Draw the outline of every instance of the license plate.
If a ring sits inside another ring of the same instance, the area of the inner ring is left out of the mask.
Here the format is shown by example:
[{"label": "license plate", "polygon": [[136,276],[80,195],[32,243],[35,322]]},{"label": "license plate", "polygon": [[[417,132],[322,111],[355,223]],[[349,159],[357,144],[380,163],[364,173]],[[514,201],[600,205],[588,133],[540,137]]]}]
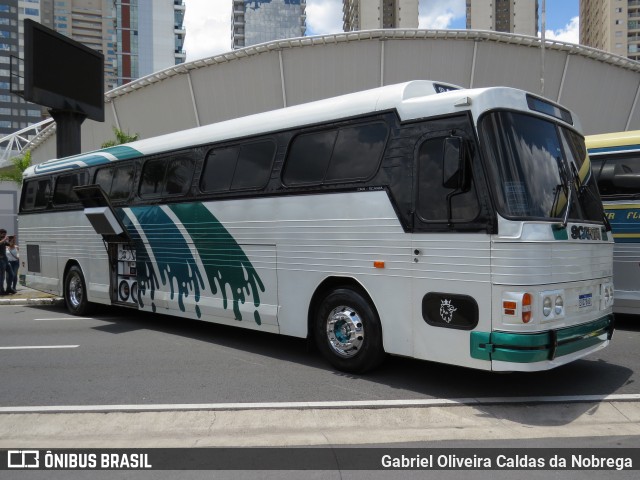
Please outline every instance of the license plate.
[{"label": "license plate", "polygon": [[579,295],[579,299],[578,306],[579,308],[583,308],[592,306],[592,295],[590,292],[589,294],[585,294]]}]

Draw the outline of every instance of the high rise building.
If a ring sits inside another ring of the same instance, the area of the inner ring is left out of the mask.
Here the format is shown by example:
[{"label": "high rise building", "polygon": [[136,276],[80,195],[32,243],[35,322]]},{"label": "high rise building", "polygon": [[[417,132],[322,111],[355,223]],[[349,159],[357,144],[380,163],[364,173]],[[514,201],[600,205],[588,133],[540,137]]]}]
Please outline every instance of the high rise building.
[{"label": "high rise building", "polygon": [[466,0],[466,25],[468,29],[483,30],[490,30],[502,32],[518,33],[524,35],[537,36],[538,32],[538,10],[539,4],[538,0]]},{"label": "high rise building", "polygon": [[[55,0],[51,12],[44,16],[43,24],[70,38],[104,54],[105,70],[105,91],[117,86],[118,71],[116,63],[115,46],[115,32],[113,6],[113,0]],[[52,16],[52,25],[46,25],[50,15]]]},{"label": "high rise building", "polygon": [[343,30],[347,31],[390,28],[418,28],[418,0],[343,0]]},{"label": "high rise building", "polygon": [[104,68],[105,90],[109,90],[138,78],[183,62],[187,59],[183,47],[186,33],[183,26],[185,7],[183,0],[1,0],[0,5],[0,137],[26,127],[41,120],[43,108],[25,101],[17,95],[11,93],[13,80],[15,90],[20,88],[15,84],[23,74],[23,67],[17,59],[24,58],[23,22],[25,18],[31,19],[104,54],[105,64]]},{"label": "high rise building", "polygon": [[115,8],[115,52],[118,77],[116,81],[118,87],[133,80],[174,65],[184,63],[186,56],[183,47],[186,34],[183,24],[185,9],[184,0],[109,0]]},{"label": "high rise building", "polygon": [[635,60],[640,60],[640,2],[636,0],[580,0],[579,6],[580,22],[580,44],[606,51]]},{"label": "high rise building", "polygon": [[306,29],[306,0],[233,0],[232,13],[232,48],[236,49],[271,41],[304,36]]},{"label": "high rise building", "polygon": [[11,93],[13,81],[13,89],[20,90],[19,78],[24,76],[24,67],[17,59],[23,58],[23,21],[27,18],[40,22],[40,1],[2,0],[0,4],[0,137],[21,129],[38,122],[42,119],[42,110],[40,106],[26,102],[20,97]]}]

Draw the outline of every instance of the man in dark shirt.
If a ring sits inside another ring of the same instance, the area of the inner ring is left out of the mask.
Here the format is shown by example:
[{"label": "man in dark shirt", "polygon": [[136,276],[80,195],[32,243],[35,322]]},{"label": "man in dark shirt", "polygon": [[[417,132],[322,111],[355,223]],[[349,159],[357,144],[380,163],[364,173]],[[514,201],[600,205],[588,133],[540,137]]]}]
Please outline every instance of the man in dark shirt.
[{"label": "man in dark shirt", "polygon": [[16,292],[10,288],[5,289],[5,274],[8,280],[12,280],[12,274],[7,270],[8,266],[8,260],[7,256],[6,249],[9,244],[9,240],[6,234],[6,230],[0,228],[0,295],[5,295]]}]

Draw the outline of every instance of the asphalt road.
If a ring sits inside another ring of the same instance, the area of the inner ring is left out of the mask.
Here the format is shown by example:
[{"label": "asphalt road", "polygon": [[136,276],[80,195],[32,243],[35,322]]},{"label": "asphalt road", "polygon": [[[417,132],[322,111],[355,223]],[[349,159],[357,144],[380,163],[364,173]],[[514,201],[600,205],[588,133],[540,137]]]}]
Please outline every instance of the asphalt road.
[{"label": "asphalt road", "polygon": [[[114,308],[103,308],[101,313],[84,318],[73,317],[60,307],[1,306],[0,313],[1,406],[198,404],[213,403],[366,401],[428,399],[482,399],[498,397],[544,397],[631,394],[640,394],[640,317],[621,317],[612,343],[608,348],[579,361],[548,372],[497,374],[409,359],[391,357],[376,371],[363,376],[353,376],[333,370],[305,340]],[[57,348],[9,348],[32,346]]]},{"label": "asphalt road", "polygon": [[[547,448],[590,448],[606,454],[607,449],[637,448],[640,437],[640,404],[639,367],[640,317],[620,317],[612,345],[592,356],[548,372],[497,374],[401,358],[389,358],[380,369],[364,376],[347,375],[334,370],[303,340],[108,307],[89,317],[73,317],[60,307],[0,306],[0,448],[136,448],[248,446],[296,446],[402,448],[462,448],[474,452],[479,448],[521,448],[525,451]],[[241,470],[233,471],[19,471],[0,471],[0,478],[40,479],[59,478],[197,479],[204,478],[329,478],[354,479],[401,478],[484,479],[522,478],[523,471],[373,471],[341,470],[339,466],[332,470],[306,471]],[[530,479],[636,478],[639,465],[633,470],[551,470],[523,472]]]}]

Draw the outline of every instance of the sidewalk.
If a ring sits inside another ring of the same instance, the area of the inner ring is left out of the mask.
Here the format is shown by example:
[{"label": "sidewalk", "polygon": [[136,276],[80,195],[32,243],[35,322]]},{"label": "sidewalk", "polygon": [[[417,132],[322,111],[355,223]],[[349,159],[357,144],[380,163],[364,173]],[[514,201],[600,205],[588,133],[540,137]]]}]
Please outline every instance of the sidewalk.
[{"label": "sidewalk", "polygon": [[18,284],[16,294],[0,296],[0,306],[11,305],[63,305],[65,301],[61,297],[29,288]]}]

